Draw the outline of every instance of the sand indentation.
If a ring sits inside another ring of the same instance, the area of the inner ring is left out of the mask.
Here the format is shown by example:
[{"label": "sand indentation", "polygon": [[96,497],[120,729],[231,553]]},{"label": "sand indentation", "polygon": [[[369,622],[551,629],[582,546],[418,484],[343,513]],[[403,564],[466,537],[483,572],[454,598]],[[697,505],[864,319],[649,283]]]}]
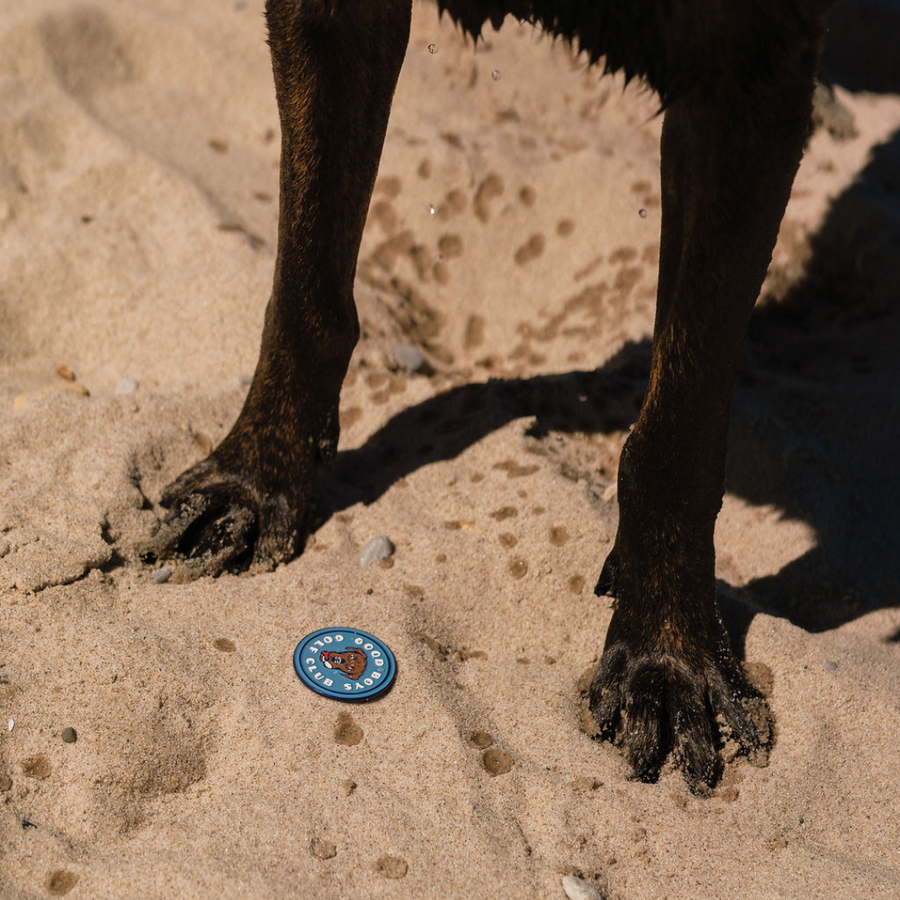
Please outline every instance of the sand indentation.
[{"label": "sand indentation", "polygon": [[520,265],[524,265],[542,255],[546,246],[546,238],[541,234],[537,233],[530,236],[528,240],[515,251],[514,258],[515,262]]},{"label": "sand indentation", "polygon": [[474,200],[475,215],[483,222],[488,222],[490,218],[490,207],[491,201],[502,194],[504,190],[504,183],[502,177],[496,173],[491,173],[478,185]]},{"label": "sand indentation", "polygon": [[338,718],[338,723],[334,731],[334,739],[337,744],[344,746],[354,746],[360,743],[364,737],[364,732],[362,728],[352,720],[352,716],[348,713],[341,713]]}]

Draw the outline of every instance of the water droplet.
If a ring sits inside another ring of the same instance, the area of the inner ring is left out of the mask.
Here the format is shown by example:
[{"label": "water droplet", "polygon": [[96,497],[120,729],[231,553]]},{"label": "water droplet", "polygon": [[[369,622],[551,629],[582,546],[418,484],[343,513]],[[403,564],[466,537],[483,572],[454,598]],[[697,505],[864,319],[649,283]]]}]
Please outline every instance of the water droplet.
[{"label": "water droplet", "polygon": [[495,81],[499,81],[501,77],[501,73],[498,69],[494,69],[491,74],[492,79]]},{"label": "water droplet", "polygon": [[428,45],[428,52],[433,55],[437,53],[439,51],[438,50],[437,46],[433,43],[432,43]]},{"label": "water droplet", "polygon": [[436,211],[435,207],[433,205],[429,205],[428,210],[429,208],[429,213],[430,215],[434,215]]},{"label": "water droplet", "polygon": [[644,220],[647,216],[647,210],[643,208],[639,210],[639,216]]}]

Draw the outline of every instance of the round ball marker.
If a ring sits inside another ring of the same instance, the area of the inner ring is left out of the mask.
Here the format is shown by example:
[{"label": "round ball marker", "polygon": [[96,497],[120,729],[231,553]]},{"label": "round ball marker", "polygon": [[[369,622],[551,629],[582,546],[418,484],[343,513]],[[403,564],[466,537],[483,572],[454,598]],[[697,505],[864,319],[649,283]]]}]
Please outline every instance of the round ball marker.
[{"label": "round ball marker", "polygon": [[390,649],[381,640],[366,632],[352,628],[331,627],[312,632],[299,642],[294,652],[294,668],[301,681],[314,692],[332,699],[353,702],[367,701],[383,695],[393,683],[396,673],[396,661]]}]

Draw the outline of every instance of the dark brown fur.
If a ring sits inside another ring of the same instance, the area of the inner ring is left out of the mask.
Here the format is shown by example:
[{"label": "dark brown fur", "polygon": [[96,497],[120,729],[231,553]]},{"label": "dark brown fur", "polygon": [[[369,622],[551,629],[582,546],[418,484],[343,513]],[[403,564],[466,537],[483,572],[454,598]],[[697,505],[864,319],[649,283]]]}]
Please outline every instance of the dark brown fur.
[{"label": "dark brown fur", "polygon": [[[662,142],[663,210],[658,298],[650,382],[641,413],[621,455],[618,491],[620,515],[617,537],[596,589],[617,599],[601,663],[591,686],[591,707],[602,735],[621,744],[637,778],[653,781],[670,750],[692,789],[703,794],[717,778],[716,735],[760,759],[771,742],[768,711],[732,654],[718,609],[714,576],[713,526],[722,501],[727,429],[734,381],[748,319],[766,270],[806,136],[824,0],[439,0],[439,5],[474,37],[488,20],[498,26],[506,13],[534,22],[630,77],[642,78],[657,92],[665,109]],[[278,254],[258,366],[242,413],[222,445],[168,488],[161,502],[171,510],[153,544],[158,552],[182,553],[208,573],[244,562],[263,568],[288,559],[300,551],[318,463],[332,460],[338,439],[337,409],[340,386],[359,332],[352,292],[357,254],[386,129],[391,100],[408,38],[411,0],[268,0],[266,8],[282,131],[281,195]]]}]

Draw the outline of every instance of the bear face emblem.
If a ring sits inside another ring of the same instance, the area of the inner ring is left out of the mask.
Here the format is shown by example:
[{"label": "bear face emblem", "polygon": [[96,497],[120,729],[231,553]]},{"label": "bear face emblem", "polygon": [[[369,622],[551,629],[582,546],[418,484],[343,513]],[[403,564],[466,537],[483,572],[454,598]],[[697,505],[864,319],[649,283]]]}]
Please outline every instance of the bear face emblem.
[{"label": "bear face emblem", "polygon": [[368,660],[364,650],[357,648],[345,648],[345,651],[322,651],[319,658],[321,663],[328,669],[336,669],[349,679],[355,681],[365,672]]}]

